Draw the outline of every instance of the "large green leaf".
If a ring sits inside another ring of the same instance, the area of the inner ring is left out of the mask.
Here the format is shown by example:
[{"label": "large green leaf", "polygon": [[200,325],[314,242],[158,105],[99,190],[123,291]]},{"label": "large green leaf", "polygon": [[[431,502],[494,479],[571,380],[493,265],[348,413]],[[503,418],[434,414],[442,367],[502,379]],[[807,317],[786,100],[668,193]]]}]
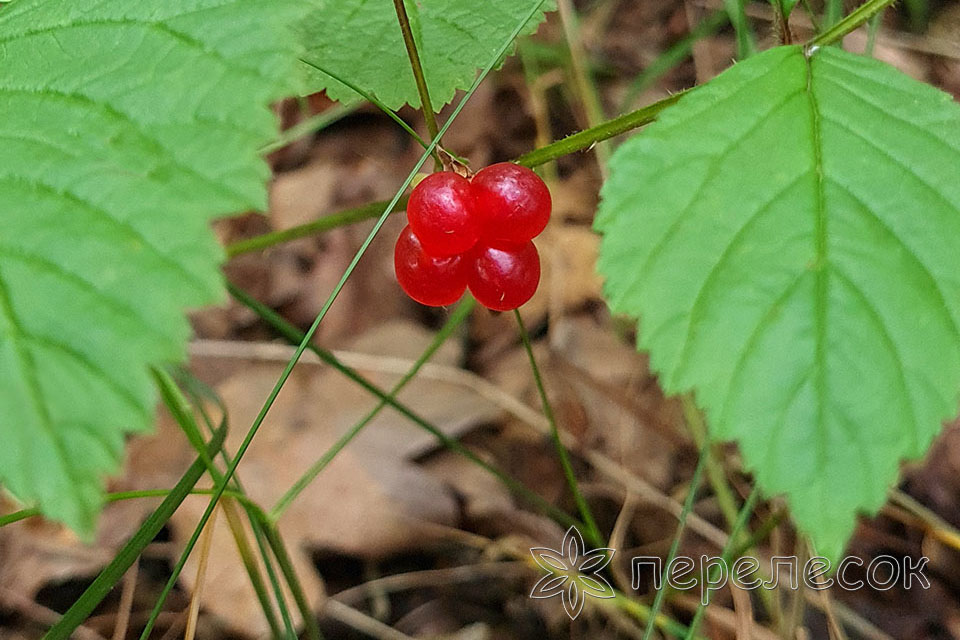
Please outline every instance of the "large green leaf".
[{"label": "large green leaf", "polygon": [[819,50],[808,59],[800,48],[785,46],[743,62],[680,101],[647,130],[622,146],[614,157],[595,226],[604,234],[600,262],[611,309],[641,318],[639,342],[670,393],[694,389],[716,439],[738,439],[745,461],[766,491],[786,494],[797,524],[812,537],[821,553],[838,557],[854,525],[855,512],[879,509],[903,459],[922,456],[944,420],[956,413],[960,373],[960,108],[950,97],[883,64],[832,48]]},{"label": "large green leaf", "polygon": [[256,150],[275,135],[275,119],[267,103],[283,94],[297,56],[288,27],[301,15],[295,0],[19,0],[0,9],[0,360],[0,482],[22,502],[39,504],[44,513],[87,535],[92,532],[102,498],[102,476],[115,470],[121,460],[125,432],[143,430],[151,424],[154,395],[148,365],[182,358],[189,329],[182,310],[222,298],[221,252],[208,226],[213,215],[264,207],[267,170]]},{"label": "large green leaf", "polygon": [[[304,59],[372,93],[390,108],[397,109],[406,104],[419,107],[420,100],[392,0],[314,0],[317,7],[302,25],[309,51]],[[411,23],[434,108],[438,110],[453,99],[456,90],[468,88],[475,79],[477,71],[495,55],[503,41],[532,10],[537,0],[405,0],[405,6]],[[331,99],[354,101],[359,95],[327,74],[308,68],[312,90],[326,89]],[[541,11],[530,21],[524,33],[534,32],[543,18],[543,12],[555,8],[555,0],[544,0]]]}]

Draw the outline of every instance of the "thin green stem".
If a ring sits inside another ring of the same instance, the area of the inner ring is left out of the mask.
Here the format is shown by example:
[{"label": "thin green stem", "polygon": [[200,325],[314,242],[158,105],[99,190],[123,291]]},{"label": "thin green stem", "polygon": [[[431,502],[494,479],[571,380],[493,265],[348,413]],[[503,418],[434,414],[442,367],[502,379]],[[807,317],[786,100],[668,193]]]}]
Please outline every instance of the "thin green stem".
[{"label": "thin green stem", "polygon": [[[147,640],[151,634],[168,596],[174,587],[201,535],[221,498],[235,492],[229,491],[225,488],[230,481],[230,477],[224,476],[216,484],[216,489],[210,490],[211,500],[186,544],[184,549],[173,568],[170,576],[157,599],[143,630],[139,640]],[[240,494],[235,494],[234,498],[241,502],[249,513],[263,513],[259,506]],[[291,589],[295,588],[290,584]],[[295,581],[296,576],[292,576]]]},{"label": "thin green stem", "polygon": [[[587,125],[592,128],[606,120],[596,82],[587,62],[588,56],[582,42],[578,18],[571,0],[558,0],[557,7],[569,52],[570,69],[587,119]],[[604,142],[599,142],[594,147],[601,174],[606,175],[610,152],[609,146]]]},{"label": "thin green stem", "polygon": [[734,557],[738,557],[746,553],[766,539],[775,528],[787,517],[788,513],[787,509],[780,509],[769,516],[761,523],[751,535],[738,545],[734,553]]},{"label": "thin green stem", "polygon": [[823,24],[824,28],[829,28],[838,23],[843,15],[843,0],[826,0]]},{"label": "thin green stem", "polygon": [[896,0],[869,0],[838,22],[807,42],[806,46],[808,50],[818,47],[825,46],[837,41],[852,32],[894,3]]},{"label": "thin green stem", "polygon": [[[754,506],[760,495],[759,487],[755,487],[747,498],[739,512],[735,525],[731,531],[730,536],[721,554],[721,559],[723,566],[727,566],[733,558],[737,545],[736,541],[740,533],[746,525],[753,511]],[[689,640],[694,637],[704,614],[710,597],[709,584],[713,583],[717,576],[715,571],[716,567],[712,567],[707,579],[707,588],[690,624],[685,639]]]},{"label": "thin green stem", "polygon": [[[211,458],[206,458],[206,443],[193,414],[193,409],[181,389],[166,370],[155,368],[153,374],[166,406],[192,445],[207,465],[208,471],[215,482],[222,482],[222,476]],[[268,624],[275,633],[275,638],[280,636],[278,624],[258,567],[255,562],[233,502],[224,502],[224,511],[243,564],[259,601]],[[269,556],[264,554],[263,559],[278,599],[278,603],[289,636],[294,635],[290,618],[282,599],[282,592],[276,583],[269,560]],[[195,405],[212,434],[216,430],[200,399],[195,397]],[[239,481],[239,476],[235,476],[232,485],[237,494],[246,495]],[[219,452],[228,465],[230,460],[222,446]],[[223,426],[226,427],[227,415],[224,408],[223,413]],[[251,522],[252,527],[256,530],[256,522]]]},{"label": "thin green stem", "polygon": [[[237,474],[228,484],[209,456],[205,457],[205,443],[188,401],[179,387],[165,370],[155,369],[153,373],[166,405],[195,449],[199,452],[216,484],[227,484],[235,488],[226,492],[246,496]],[[230,503],[224,501],[223,505],[240,554],[269,625],[280,634],[272,608],[256,564],[252,562],[252,556],[243,531]],[[288,640],[297,638],[291,617],[264,542],[262,527],[256,519],[250,518],[251,526],[257,539],[258,547],[270,580],[283,621]],[[152,629],[162,607],[154,607],[145,627]],[[202,405],[202,401],[198,401],[197,406],[206,424],[213,430],[212,421]],[[262,511],[246,498],[243,503],[248,514]],[[295,573],[292,577],[284,574],[292,591],[300,584]],[[229,467],[231,461],[222,445],[218,452]],[[216,399],[224,413],[223,424],[226,428],[227,413],[221,402]],[[192,545],[188,545],[188,550],[180,557],[184,563]],[[312,611],[300,611],[305,618],[313,615]]]},{"label": "thin green stem", "polygon": [[[93,611],[109,593],[140,555],[142,551],[156,536],[203,475],[207,467],[199,457],[189,468],[178,483],[166,496],[157,508],[114,557],[107,566],[73,604],[62,617],[44,636],[44,640],[67,640],[76,629]],[[225,438],[226,430],[221,428],[207,447],[208,456],[217,451]]]},{"label": "thin green stem", "polygon": [[818,16],[814,11],[809,0],[801,0],[801,3],[807,16],[810,21],[815,33],[820,33],[822,29]]},{"label": "thin green stem", "polygon": [[348,79],[337,74],[315,63],[301,58],[301,62],[330,77],[348,87],[381,110],[385,114],[393,120],[419,143],[422,147],[426,148],[429,144],[393,110],[388,107],[374,95],[366,91]]},{"label": "thin green stem", "polygon": [[187,400],[173,379],[167,371],[161,368],[155,367],[151,372],[165,406],[187,438],[191,445],[207,466],[207,470],[215,480],[219,480],[220,474],[211,457],[207,455],[206,450],[207,443],[200,432],[199,428],[191,413],[191,409]]},{"label": "thin green stem", "polygon": [[742,61],[755,53],[757,49],[754,35],[747,17],[745,8],[746,0],[724,0],[724,5],[729,16],[731,24],[734,26],[737,43],[737,58]]},{"label": "thin green stem", "polygon": [[[544,2],[544,0],[538,0],[527,16],[523,19],[489,62],[455,109],[439,133],[431,142],[381,215],[353,258],[335,287],[326,300],[317,316],[306,333],[263,404],[260,411],[245,435],[233,459],[224,473],[222,482],[218,482],[213,494],[169,580],[162,591],[154,609],[154,615],[160,610],[183,568],[188,556],[215,509],[219,500],[281,391],[302,356],[326,315],[395,206],[438,144],[439,140],[456,119],[486,76],[506,52],[510,45]],[[148,624],[140,639],[146,640],[153,626]]]},{"label": "thin green stem", "polygon": [[[536,56],[530,54],[531,44],[529,37],[518,44],[517,52],[524,74],[529,94],[531,110],[535,125],[535,145],[539,147],[546,146],[552,141],[551,125],[545,83],[543,82],[540,62]],[[556,163],[548,163],[543,165],[540,174],[547,184],[555,183],[558,177]]]},{"label": "thin green stem", "polygon": [[268,543],[287,582],[294,600],[298,607],[304,620],[306,635],[310,640],[320,640],[322,637],[315,614],[312,610],[305,592],[298,578],[294,567],[281,536],[275,526],[266,521],[266,517],[264,514],[262,522],[265,536]]},{"label": "thin green stem", "polygon": [[420,99],[423,113],[430,136],[432,141],[438,139],[439,131],[432,102],[421,62],[419,53],[405,5],[405,0],[394,0],[394,5],[413,73]]},{"label": "thin green stem", "polygon": [[[284,631],[288,640],[295,640],[297,636],[286,600],[278,579],[266,542],[262,524],[253,514],[262,512],[258,507],[244,506],[273,594],[284,625]],[[235,540],[243,559],[245,551],[251,558],[251,567],[248,571],[256,593],[276,639],[282,636],[273,613],[273,608],[256,564],[252,562],[252,556],[242,526],[235,526],[233,521],[238,520],[233,501],[224,501],[224,511],[234,531]],[[192,376],[188,371],[184,371],[181,377],[191,396],[196,407],[209,431],[213,433],[215,429],[212,419],[204,406],[203,397],[211,399],[221,411],[224,424],[228,419],[227,409],[221,398],[201,381]],[[238,472],[232,482],[240,494],[246,495]],[[221,447],[219,453],[226,464],[230,465],[230,459],[225,447]],[[219,477],[214,475],[215,481],[219,481]]]},{"label": "thin green stem", "polygon": [[[164,489],[157,489],[155,490],[144,490],[110,493],[105,496],[105,502],[109,503],[133,499],[164,497],[168,496],[172,490]],[[42,516],[42,511],[38,508],[27,508],[4,515],[0,517],[0,528],[29,518]],[[193,494],[198,493],[198,490],[191,490],[186,493]]]},{"label": "thin green stem", "polygon": [[[283,542],[278,531],[269,531],[271,524],[264,524],[263,512],[259,507],[247,499],[245,506],[261,555],[283,619],[287,638],[295,640],[297,635],[293,627],[293,623],[275,572],[266,545],[269,544],[276,559],[275,545]],[[183,420],[185,430],[192,434],[191,441],[199,439],[202,446],[202,437],[190,411],[189,404],[173,381],[169,379],[169,384],[173,384],[173,389],[164,389],[165,397],[172,397],[177,406],[176,411],[179,420]],[[291,564],[288,569],[280,568],[292,594],[303,593],[303,588]],[[308,606],[304,606],[305,600],[294,598],[306,625],[316,615]],[[240,481],[239,474],[235,474],[230,484],[235,487],[237,493],[245,495]],[[197,406],[207,425],[212,428],[212,421],[200,401]],[[216,483],[225,482],[221,473],[211,464],[210,472]],[[238,547],[247,546],[242,529],[235,531]],[[228,467],[232,462],[225,448],[221,447],[219,452]],[[218,397],[217,402],[224,414],[224,421],[226,421],[226,411]],[[224,502],[223,506],[229,517],[231,505]],[[259,580],[259,572],[255,576]],[[317,636],[311,632],[311,637]],[[281,560],[277,558],[278,565]]]},{"label": "thin green stem", "polygon": [[348,444],[361,432],[416,375],[422,367],[437,351],[470,314],[475,305],[473,299],[468,297],[453,312],[427,348],[384,398],[380,399],[378,405],[338,439],[292,486],[277,502],[267,515],[272,522],[278,520],[290,505]]},{"label": "thin green stem", "polygon": [[[302,225],[279,231],[267,233],[231,244],[226,247],[226,253],[229,258],[242,254],[259,251],[281,244],[307,237],[366,220],[377,218],[390,203],[383,200],[332,215],[326,216]],[[399,212],[405,209],[407,201],[407,197],[401,197],[391,209],[391,213]]]},{"label": "thin green stem", "polygon": [[[11,513],[0,516],[0,528],[33,517],[37,517],[42,515],[39,508],[28,508],[26,509],[18,510]],[[107,496],[107,501],[109,501],[109,496]]]},{"label": "thin green stem", "polygon": [[652,625],[660,629],[667,637],[682,638],[687,632],[687,627],[666,615],[660,614],[654,617],[650,608],[644,604],[628,597],[619,591],[614,590],[614,597],[609,599],[595,600],[594,602],[600,606],[613,606],[628,614],[644,625]]},{"label": "thin green stem", "polygon": [[[584,130],[517,158],[515,163],[532,168],[553,161],[561,157],[590,148],[595,143],[609,139],[654,122],[661,111],[677,102],[686,92],[680,92],[662,100],[589,129]],[[379,201],[356,208],[333,214],[305,224],[239,241],[226,247],[226,255],[231,258],[242,254],[264,250],[274,246],[366,220],[377,218],[391,202]],[[391,214],[405,210],[407,198],[401,197],[390,209]]]},{"label": "thin green stem", "polygon": [[695,468],[679,518],[678,527],[668,552],[661,580],[661,587],[656,593],[650,612],[651,617],[644,631],[643,640],[651,640],[655,627],[654,623],[660,614],[667,591],[666,579],[668,570],[677,556],[688,518],[693,509],[695,499],[708,458],[707,444],[701,449],[697,464]]},{"label": "thin green stem", "polygon": [[295,141],[309,134],[313,134],[340,120],[354,112],[360,107],[362,103],[357,103],[350,105],[345,105],[337,103],[323,112],[310,117],[282,132],[278,139],[260,149],[260,154],[268,154],[283,148]]},{"label": "thin green stem", "polygon": [[[247,509],[248,518],[251,523],[258,549],[265,567],[274,595],[275,602],[276,602],[282,618],[286,635],[295,640],[297,636],[290,611],[288,606],[275,569],[270,559],[270,554],[267,547],[266,537],[263,525],[249,515],[251,510]],[[300,617],[303,617],[303,610]]]},{"label": "thin green stem", "polygon": [[[703,414],[696,405],[691,394],[687,394],[682,397],[682,404],[686,422],[692,432],[695,442],[707,452],[706,471],[709,482],[715,498],[728,527],[734,528],[738,514],[738,502],[733,489],[728,481],[722,459],[718,454],[719,446],[710,443],[705,420]],[[759,596],[762,604],[767,611],[772,610],[774,604],[772,591],[761,590]],[[749,537],[750,532],[748,528],[736,535],[736,542],[743,545]]]},{"label": "thin green stem", "polygon": [[605,546],[604,539],[598,527],[588,504],[581,491],[567,451],[562,442],[552,406],[547,395],[540,370],[535,357],[528,333],[519,310],[515,310],[514,314],[516,319],[521,340],[528,357],[533,376],[540,398],[545,416],[550,426],[551,436],[563,471],[581,517],[587,528],[585,533],[591,544],[597,547]]},{"label": "thin green stem", "polygon": [[[161,498],[167,498],[178,489],[156,489],[115,492],[105,495],[105,502],[110,503],[136,499]],[[0,517],[0,528],[7,525],[33,517],[39,517],[43,515],[38,508],[31,508],[17,511]],[[235,500],[247,510],[259,510],[258,505],[242,494],[229,490],[224,492],[222,496]],[[214,489],[191,489],[186,495],[213,495]],[[281,635],[275,621],[270,626],[275,636]],[[252,557],[245,561],[253,562]],[[275,585],[275,589],[279,590],[279,585]],[[213,448],[209,447],[208,452]]]},{"label": "thin green stem", "polygon": [[[135,499],[166,498],[177,489],[149,489],[147,490],[139,490],[107,493],[103,500],[107,503],[111,503]],[[10,513],[0,517],[0,528],[30,518],[44,515],[39,508],[27,508]],[[224,495],[247,505],[255,504],[247,497],[232,491],[225,491]],[[190,489],[186,495],[213,495],[213,489]]]},{"label": "thin green stem", "polygon": [[[354,382],[419,427],[432,434],[443,446],[464,457],[493,476],[516,495],[565,526],[583,527],[583,523],[565,513],[509,475],[484,460],[456,440],[448,436],[435,426],[405,405],[340,361],[330,352],[312,344],[308,347],[321,360]],[[304,334],[271,309],[228,281],[228,290],[234,298],[252,310],[292,344],[299,344]]]},{"label": "thin green stem", "polygon": [[198,524],[191,536],[173,569],[172,574],[164,586],[153,608],[140,636],[140,640],[147,640],[151,634],[168,596],[177,582],[189,556],[196,544],[216,506],[223,495],[223,491],[214,491],[211,503],[212,507],[205,511]]},{"label": "thin green stem", "polygon": [[868,34],[864,54],[868,57],[874,57],[875,50],[878,33],[881,25],[883,13],[877,13],[868,21]]},{"label": "thin green stem", "polygon": [[[275,615],[272,603],[266,587],[260,574],[260,570],[246,537],[235,502],[228,500],[223,501],[224,513],[233,534],[236,546],[241,558],[241,562],[250,578],[256,597],[271,630],[272,637],[278,638],[283,636]],[[282,591],[266,555],[260,547],[261,556],[267,569],[268,577],[278,601],[282,603]],[[289,612],[285,606],[280,606],[285,631],[288,638],[296,638]]]},{"label": "thin green stem", "polygon": [[698,447],[704,447],[707,452],[706,473],[718,505],[728,527],[732,527],[736,520],[738,508],[736,500],[727,480],[723,467],[714,455],[713,447],[709,442],[709,438],[703,415],[690,394],[684,394],[681,399],[685,420]]},{"label": "thin green stem", "polygon": [[589,149],[592,145],[654,122],[659,114],[666,108],[676,103],[686,92],[680,92],[664,99],[632,112],[608,121],[600,125],[576,133],[542,148],[534,150],[517,158],[515,163],[529,167],[535,167],[573,153]]}]

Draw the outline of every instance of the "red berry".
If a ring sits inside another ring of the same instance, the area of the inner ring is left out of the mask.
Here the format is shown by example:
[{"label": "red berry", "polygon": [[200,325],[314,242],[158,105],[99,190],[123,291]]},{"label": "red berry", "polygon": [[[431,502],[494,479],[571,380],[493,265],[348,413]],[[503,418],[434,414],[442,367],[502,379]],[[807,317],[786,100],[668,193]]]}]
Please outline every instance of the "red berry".
[{"label": "red berry", "polygon": [[541,233],[548,223],[552,206],[550,192],[541,178],[530,169],[511,163],[499,163],[487,167],[477,173],[472,180],[476,201],[477,211],[482,220],[481,238],[485,241],[522,243],[532,239]]},{"label": "red berry", "polygon": [[414,300],[428,306],[444,306],[456,302],[465,292],[467,281],[467,268],[461,256],[436,257],[426,253],[423,249],[420,241],[408,225],[401,233],[395,246],[395,269],[398,282],[406,293]]},{"label": "red berry", "polygon": [[407,216],[409,224],[427,252],[436,256],[449,256],[463,253],[476,245],[479,233],[479,225],[475,211],[473,191],[469,181],[454,172],[439,172],[430,175],[420,182],[412,192],[407,208]]},{"label": "red berry", "polygon": [[532,241],[528,241],[522,244],[499,244],[495,246],[478,245],[467,257],[469,261],[468,285],[472,293],[481,304],[490,309],[498,311],[506,311],[515,309],[527,302],[534,294],[538,286],[541,274],[539,255]]}]

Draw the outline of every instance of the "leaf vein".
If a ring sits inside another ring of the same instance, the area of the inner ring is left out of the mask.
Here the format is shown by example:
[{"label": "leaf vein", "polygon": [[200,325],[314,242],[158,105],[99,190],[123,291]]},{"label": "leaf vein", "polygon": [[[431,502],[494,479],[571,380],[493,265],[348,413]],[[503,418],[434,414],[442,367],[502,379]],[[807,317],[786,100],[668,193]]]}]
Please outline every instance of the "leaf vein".
[{"label": "leaf vein", "polygon": [[[867,106],[880,115],[891,119],[929,140],[946,149],[955,155],[960,153],[960,148],[951,145],[943,138],[920,126],[915,122],[902,118],[892,113],[887,109],[866,98],[860,93],[854,90],[847,85],[827,76],[823,79],[828,83],[833,85]],[[830,122],[849,129],[849,125],[839,122],[831,117]],[[957,126],[957,121],[954,117],[952,124]]]},{"label": "leaf vein", "polygon": [[689,351],[695,329],[707,291],[733,253],[734,249],[742,242],[747,235],[747,231],[762,218],[765,213],[786,193],[795,187],[803,178],[807,177],[808,173],[802,173],[762,204],[747,218],[724,248],[720,256],[711,268],[695,296],[690,312],[684,344],[680,357],[674,370],[674,379],[680,377],[689,357]]},{"label": "leaf vein", "polygon": [[131,239],[136,241],[148,249],[163,263],[183,276],[192,283],[198,292],[206,292],[206,285],[197,275],[191,272],[148,239],[137,229],[127,221],[114,216],[106,209],[97,205],[70,191],[56,187],[38,179],[25,176],[0,174],[0,181],[5,181],[13,183],[19,182],[49,196],[65,199],[97,216],[106,221]]},{"label": "leaf vein", "polygon": [[851,188],[841,183],[835,178],[831,178],[829,182],[845,193],[852,199],[860,205],[860,209],[904,249],[907,254],[923,272],[932,285],[938,297],[945,316],[949,323],[955,338],[960,342],[960,326],[947,303],[947,298],[933,272],[914,249],[899,235],[859,196],[853,192]]},{"label": "leaf vein", "polygon": [[804,92],[801,90],[789,93],[768,111],[759,118],[747,129],[728,143],[727,147],[713,159],[700,184],[683,210],[676,216],[674,221],[659,240],[654,244],[639,270],[636,287],[642,287],[650,273],[650,267],[676,233],[697,202],[697,197],[709,183],[713,180],[724,165],[723,161],[750,135],[756,131],[794,98]]},{"label": "leaf vein", "polygon": [[24,31],[12,34],[5,38],[0,38],[0,45],[8,44],[14,41],[39,35],[49,35],[56,37],[56,32],[75,28],[92,27],[123,27],[136,26],[158,31],[170,36],[190,48],[215,59],[233,72],[239,71],[263,77],[259,70],[241,65],[227,59],[219,52],[214,49],[209,49],[200,41],[186,33],[180,31],[161,21],[156,22],[132,17],[112,18],[107,18],[87,20],[77,20]]},{"label": "leaf vein", "polygon": [[[63,469],[69,479],[67,491],[82,486],[80,476],[55,429],[38,376],[35,363],[32,356],[23,344],[25,332],[17,314],[6,282],[0,267],[0,313],[6,320],[9,327],[9,334],[21,373],[40,426],[48,437]],[[76,502],[81,503],[83,498],[77,493]]]},{"label": "leaf vein", "polygon": [[[897,365],[898,377],[910,414],[912,425],[911,437],[915,448],[917,444],[917,435],[919,431],[919,422],[917,418],[916,409],[907,380],[906,369],[902,356],[893,338],[876,305],[859,285],[837,265],[832,265],[832,270],[835,276],[849,288],[861,301],[865,306],[881,335],[882,339],[894,357]],[[855,440],[863,447],[863,442],[855,430],[853,434]],[[869,448],[864,447],[865,453]]]},{"label": "leaf vein", "polygon": [[106,368],[94,361],[84,354],[62,341],[49,337],[25,332],[22,337],[28,341],[44,347],[57,350],[69,357],[100,379],[109,387],[131,408],[145,420],[149,420],[149,414],[145,411],[140,402],[130,390],[122,385],[114,378],[110,376]]},{"label": "leaf vein", "polygon": [[[156,137],[148,133],[149,125],[136,120],[127,114],[104,102],[99,102],[85,95],[44,88],[40,89],[0,85],[0,93],[30,95],[45,100],[56,98],[72,101],[95,112],[101,110],[107,115],[113,117],[130,126],[139,137],[153,146],[160,156],[174,167],[195,178],[231,200],[231,204],[247,202],[244,195],[227,187],[216,180],[201,173],[196,169],[180,161],[176,154]],[[237,126],[229,122],[218,122],[217,125]]]},{"label": "leaf vein", "polygon": [[158,329],[154,327],[142,316],[121,300],[107,295],[93,284],[76,273],[68,270],[61,265],[34,254],[26,253],[19,249],[0,244],[0,256],[31,264],[69,281],[90,293],[122,315],[136,322],[143,328],[152,333],[164,343],[170,342],[171,337],[164,334]]},{"label": "leaf vein", "polygon": [[798,274],[796,278],[788,284],[778,298],[774,300],[766,312],[754,327],[738,357],[734,367],[732,377],[721,406],[719,425],[725,425],[730,402],[734,395],[734,391],[741,378],[747,361],[756,347],[763,332],[778,316],[781,311],[781,307],[795,292],[806,276],[812,273],[808,270],[804,270]]}]

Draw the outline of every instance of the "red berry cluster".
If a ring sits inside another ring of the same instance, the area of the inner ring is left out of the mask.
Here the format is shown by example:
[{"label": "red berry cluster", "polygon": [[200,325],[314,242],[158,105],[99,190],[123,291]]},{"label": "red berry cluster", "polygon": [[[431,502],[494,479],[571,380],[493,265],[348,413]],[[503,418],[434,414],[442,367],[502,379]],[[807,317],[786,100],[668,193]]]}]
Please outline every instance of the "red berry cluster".
[{"label": "red berry cluster", "polygon": [[409,296],[420,303],[431,306],[444,306],[456,302],[468,287],[476,299],[490,310],[503,311],[516,309],[533,297],[540,280],[540,260],[532,239],[541,233],[547,224],[551,213],[551,196],[545,183],[530,169],[511,163],[500,163],[485,168],[469,179],[452,172],[437,172],[422,180],[413,191],[407,207],[408,224],[397,241],[395,252],[395,266],[398,282]]}]

